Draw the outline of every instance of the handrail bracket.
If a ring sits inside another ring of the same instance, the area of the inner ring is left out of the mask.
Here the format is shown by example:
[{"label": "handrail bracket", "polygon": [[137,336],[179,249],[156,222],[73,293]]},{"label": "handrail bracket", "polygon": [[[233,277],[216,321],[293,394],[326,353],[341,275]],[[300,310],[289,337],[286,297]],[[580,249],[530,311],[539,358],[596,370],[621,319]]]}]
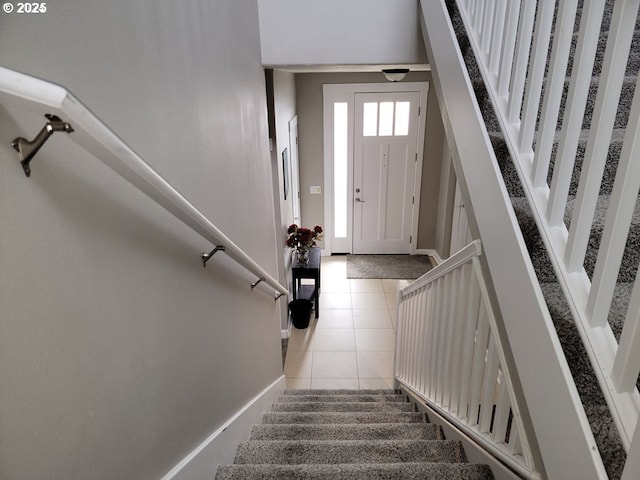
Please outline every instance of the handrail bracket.
[{"label": "handrail bracket", "polygon": [[61,120],[58,116],[51,114],[45,114],[45,117],[49,120],[33,140],[29,141],[22,137],[18,137],[12,141],[13,148],[18,152],[21,164],[27,177],[30,177],[31,171],[30,166],[30,162],[49,137],[56,132],[63,132],[70,133],[74,131],[70,124]]},{"label": "handrail bracket", "polygon": [[206,266],[207,261],[211,259],[218,251],[223,251],[225,250],[225,246],[216,246],[211,252],[207,253],[203,253],[201,256],[203,264],[203,267],[207,267]]},{"label": "handrail bracket", "polygon": [[260,283],[266,280],[264,279],[266,278],[259,278],[258,280],[251,284],[251,290],[253,291],[256,286]]}]

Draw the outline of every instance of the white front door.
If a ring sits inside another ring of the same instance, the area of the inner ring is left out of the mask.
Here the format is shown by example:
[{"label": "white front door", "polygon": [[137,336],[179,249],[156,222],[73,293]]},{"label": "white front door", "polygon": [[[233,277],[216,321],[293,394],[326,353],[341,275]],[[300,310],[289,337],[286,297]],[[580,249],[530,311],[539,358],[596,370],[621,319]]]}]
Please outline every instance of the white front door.
[{"label": "white front door", "polygon": [[353,182],[353,254],[409,254],[417,158],[419,92],[399,92],[395,93],[364,93],[355,95],[355,124]]}]

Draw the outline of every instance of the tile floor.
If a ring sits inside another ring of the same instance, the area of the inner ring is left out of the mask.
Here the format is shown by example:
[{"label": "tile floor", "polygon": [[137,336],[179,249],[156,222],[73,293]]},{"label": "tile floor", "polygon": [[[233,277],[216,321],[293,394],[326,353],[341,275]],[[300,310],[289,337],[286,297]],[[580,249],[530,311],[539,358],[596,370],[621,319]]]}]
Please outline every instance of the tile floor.
[{"label": "tile floor", "polygon": [[393,370],[397,297],[397,288],[409,284],[408,280],[346,279],[346,256],[322,257],[321,277],[320,312],[318,320],[312,317],[309,327],[303,330],[293,328],[289,339],[284,371],[288,388],[393,388]]}]

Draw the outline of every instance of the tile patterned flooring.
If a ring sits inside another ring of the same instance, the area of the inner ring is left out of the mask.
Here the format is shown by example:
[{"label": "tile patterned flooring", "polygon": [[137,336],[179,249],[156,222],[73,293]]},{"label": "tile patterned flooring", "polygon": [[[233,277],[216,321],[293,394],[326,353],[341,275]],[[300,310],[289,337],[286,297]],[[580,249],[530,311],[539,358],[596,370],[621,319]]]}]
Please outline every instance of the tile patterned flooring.
[{"label": "tile patterned flooring", "polygon": [[393,374],[397,297],[397,289],[409,284],[408,280],[346,279],[346,256],[322,257],[320,307],[319,319],[312,318],[308,328],[303,330],[293,328],[289,340],[284,370],[287,388],[393,388]]}]

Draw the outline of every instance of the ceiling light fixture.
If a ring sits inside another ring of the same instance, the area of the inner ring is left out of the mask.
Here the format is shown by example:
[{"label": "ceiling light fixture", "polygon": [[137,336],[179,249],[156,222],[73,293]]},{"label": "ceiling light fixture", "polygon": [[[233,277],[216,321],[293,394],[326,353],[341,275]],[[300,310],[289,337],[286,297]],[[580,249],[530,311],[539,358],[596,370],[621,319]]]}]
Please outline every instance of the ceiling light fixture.
[{"label": "ceiling light fixture", "polygon": [[382,71],[388,81],[396,82],[400,81],[404,79],[409,70],[408,68],[397,68],[395,69],[383,69]]}]

